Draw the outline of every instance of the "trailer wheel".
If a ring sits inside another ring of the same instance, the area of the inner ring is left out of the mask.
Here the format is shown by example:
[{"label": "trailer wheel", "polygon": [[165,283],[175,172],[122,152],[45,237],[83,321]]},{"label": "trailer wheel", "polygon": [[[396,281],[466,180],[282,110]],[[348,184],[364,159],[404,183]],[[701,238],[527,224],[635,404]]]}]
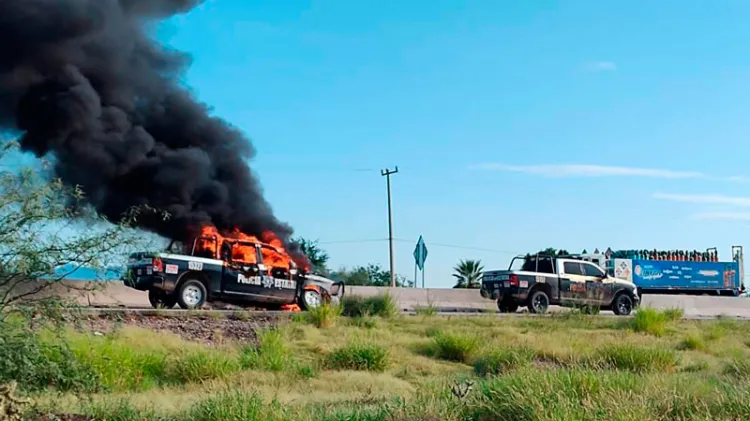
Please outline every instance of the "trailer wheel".
[{"label": "trailer wheel", "polygon": [[177,302],[182,309],[198,309],[205,303],[207,296],[207,291],[205,285],[197,279],[188,279],[182,282],[177,290]]},{"label": "trailer wheel", "polygon": [[550,301],[549,297],[545,291],[541,290],[537,290],[532,293],[528,300],[528,308],[530,313],[536,314],[540,314],[545,313],[548,309]]},{"label": "trailer wheel", "polygon": [[612,310],[615,315],[624,316],[629,316],[633,309],[633,301],[631,297],[626,293],[620,293],[614,300],[612,306]]},{"label": "trailer wheel", "polygon": [[161,290],[152,288],[148,292],[148,297],[149,301],[153,308],[158,309],[170,309],[174,307],[177,302],[177,299],[169,295],[165,292]]}]

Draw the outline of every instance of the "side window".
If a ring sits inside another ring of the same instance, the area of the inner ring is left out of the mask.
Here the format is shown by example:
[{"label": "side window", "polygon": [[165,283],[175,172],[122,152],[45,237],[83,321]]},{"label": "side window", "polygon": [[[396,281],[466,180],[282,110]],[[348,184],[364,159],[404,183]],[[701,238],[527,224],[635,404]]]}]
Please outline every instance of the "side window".
[{"label": "side window", "polygon": [[564,271],[566,274],[577,275],[584,275],[584,274],[581,268],[581,264],[578,262],[564,262]]},{"label": "side window", "polygon": [[601,269],[594,265],[590,264],[582,264],[583,271],[585,276],[597,277],[601,277],[603,276],[603,272]]}]

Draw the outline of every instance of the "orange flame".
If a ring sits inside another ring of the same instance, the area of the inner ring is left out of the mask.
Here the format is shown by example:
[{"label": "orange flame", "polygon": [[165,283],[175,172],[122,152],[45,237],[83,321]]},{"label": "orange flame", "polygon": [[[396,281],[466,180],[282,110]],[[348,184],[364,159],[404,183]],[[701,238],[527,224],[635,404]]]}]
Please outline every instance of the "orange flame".
[{"label": "orange flame", "polygon": [[222,259],[222,247],[230,247],[232,260],[245,263],[258,263],[255,244],[261,245],[261,254],[263,262],[267,267],[290,269],[293,263],[298,266],[302,266],[304,270],[309,270],[309,265],[304,258],[301,262],[295,261],[285,249],[281,240],[272,232],[264,232],[261,239],[241,232],[237,229],[223,235],[213,226],[204,226],[201,230],[200,234],[195,243],[195,255],[199,255],[218,259]]}]

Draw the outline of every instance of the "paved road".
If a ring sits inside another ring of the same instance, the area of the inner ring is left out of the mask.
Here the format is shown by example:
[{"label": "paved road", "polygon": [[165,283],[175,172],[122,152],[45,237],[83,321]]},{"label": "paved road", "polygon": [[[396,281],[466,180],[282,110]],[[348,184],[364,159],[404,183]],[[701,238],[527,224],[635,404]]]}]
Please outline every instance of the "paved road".
[{"label": "paved road", "polygon": [[[494,312],[498,309],[493,301],[482,299],[477,290],[395,288],[357,287],[346,287],[346,295],[371,296],[389,292],[394,298],[402,311],[412,312],[417,308],[431,305],[447,313],[465,313]],[[644,295],[642,305],[659,309],[680,308],[684,310],[686,317],[695,318],[715,317],[720,315],[750,319],[750,299],[731,297],[696,296],[678,295]],[[120,283],[114,282],[89,283],[84,282],[72,282],[57,286],[51,293],[67,296],[82,306],[95,307],[117,307],[146,309],[150,307],[146,293],[127,288]],[[551,311],[564,311],[558,307],[552,307]]]}]

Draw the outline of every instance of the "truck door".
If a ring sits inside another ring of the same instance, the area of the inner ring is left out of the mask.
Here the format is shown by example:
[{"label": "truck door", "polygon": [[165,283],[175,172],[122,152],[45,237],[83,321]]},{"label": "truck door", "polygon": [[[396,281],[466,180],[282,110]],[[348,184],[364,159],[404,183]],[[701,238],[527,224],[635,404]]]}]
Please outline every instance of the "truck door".
[{"label": "truck door", "polygon": [[604,271],[598,266],[589,262],[581,262],[581,264],[585,279],[586,291],[586,298],[594,302],[591,304],[608,305],[613,298],[614,278],[605,277]]},{"label": "truck door", "polygon": [[560,259],[558,262],[558,271],[560,282],[560,293],[561,303],[570,305],[581,302],[585,298],[586,284],[586,278],[580,261],[576,260]]},{"label": "truck door", "polygon": [[286,304],[290,304],[295,302],[297,293],[297,282],[290,271],[289,263],[289,259],[272,247],[262,244],[259,248],[263,266],[266,270],[267,274],[273,281],[263,293],[275,302]]},{"label": "truck door", "polygon": [[259,252],[254,245],[224,241],[221,251],[221,256],[225,263],[222,280],[222,291],[227,294],[243,296],[258,296],[263,294],[263,283],[264,277],[259,264],[261,257]]}]

